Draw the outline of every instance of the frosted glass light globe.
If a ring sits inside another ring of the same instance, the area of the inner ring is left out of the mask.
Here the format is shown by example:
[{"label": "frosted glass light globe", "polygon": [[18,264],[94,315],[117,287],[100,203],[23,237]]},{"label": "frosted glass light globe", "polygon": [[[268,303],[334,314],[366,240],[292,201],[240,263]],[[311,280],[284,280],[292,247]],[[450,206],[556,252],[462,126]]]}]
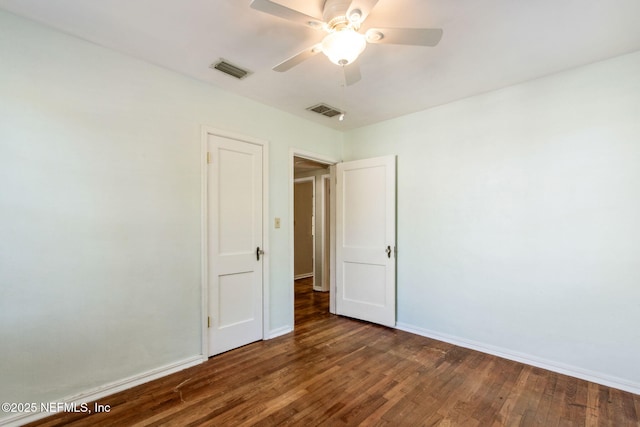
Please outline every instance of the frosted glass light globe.
[{"label": "frosted glass light globe", "polygon": [[366,41],[364,36],[356,32],[350,28],[345,28],[331,33],[324,38],[322,42],[322,52],[334,63],[343,66],[350,64],[355,61],[360,54],[366,48]]}]

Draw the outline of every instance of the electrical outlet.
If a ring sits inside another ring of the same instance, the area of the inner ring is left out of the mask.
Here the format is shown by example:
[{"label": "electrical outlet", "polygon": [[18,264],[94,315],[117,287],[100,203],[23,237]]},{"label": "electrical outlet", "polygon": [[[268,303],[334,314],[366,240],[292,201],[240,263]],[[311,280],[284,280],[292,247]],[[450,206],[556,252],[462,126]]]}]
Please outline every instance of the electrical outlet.
[{"label": "electrical outlet", "polygon": [[276,229],[279,229],[281,226],[281,219],[279,218],[275,218],[274,225]]}]

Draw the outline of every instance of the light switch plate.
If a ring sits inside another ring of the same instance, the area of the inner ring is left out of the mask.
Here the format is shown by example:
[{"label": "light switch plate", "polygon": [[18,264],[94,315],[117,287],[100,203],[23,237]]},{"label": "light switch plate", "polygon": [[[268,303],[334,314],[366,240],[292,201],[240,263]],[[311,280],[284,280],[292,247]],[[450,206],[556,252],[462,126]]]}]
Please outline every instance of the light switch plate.
[{"label": "light switch plate", "polygon": [[275,218],[274,223],[275,228],[278,229],[281,227],[281,219],[279,218]]}]

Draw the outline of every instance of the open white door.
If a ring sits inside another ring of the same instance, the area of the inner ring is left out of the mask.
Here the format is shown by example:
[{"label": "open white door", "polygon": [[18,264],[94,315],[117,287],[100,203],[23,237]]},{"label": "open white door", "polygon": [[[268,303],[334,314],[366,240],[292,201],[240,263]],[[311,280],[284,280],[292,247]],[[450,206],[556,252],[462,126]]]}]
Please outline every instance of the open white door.
[{"label": "open white door", "polygon": [[209,356],[230,350],[263,338],[263,257],[261,251],[263,247],[263,197],[262,146],[246,142],[210,134],[207,141],[210,162],[208,166],[208,260],[209,282],[208,290],[209,332]]},{"label": "open white door", "polygon": [[336,211],[336,310],[337,314],[364,320],[388,326],[395,326],[396,318],[395,250],[396,240],[396,167],[395,155],[377,158],[340,163],[337,166]]}]

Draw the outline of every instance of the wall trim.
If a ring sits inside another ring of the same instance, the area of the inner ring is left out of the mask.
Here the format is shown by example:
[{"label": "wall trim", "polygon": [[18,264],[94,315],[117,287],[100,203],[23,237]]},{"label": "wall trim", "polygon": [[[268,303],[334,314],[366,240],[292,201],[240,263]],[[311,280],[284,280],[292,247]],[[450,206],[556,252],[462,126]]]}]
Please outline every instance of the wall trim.
[{"label": "wall trim", "polygon": [[562,363],[556,362],[492,345],[447,334],[437,332],[401,322],[396,322],[396,329],[466,348],[544,369],[599,384],[640,395],[640,384],[620,378]]},{"label": "wall trim", "polygon": [[[180,371],[205,362],[207,358],[201,355],[198,355],[144,372],[90,389],[65,398],[52,400],[52,402],[69,403],[75,403],[77,404],[93,402],[99,399],[154,380]],[[19,426],[44,418],[54,414],[46,412],[38,412],[34,413],[25,413],[0,419],[0,426]]]}]

